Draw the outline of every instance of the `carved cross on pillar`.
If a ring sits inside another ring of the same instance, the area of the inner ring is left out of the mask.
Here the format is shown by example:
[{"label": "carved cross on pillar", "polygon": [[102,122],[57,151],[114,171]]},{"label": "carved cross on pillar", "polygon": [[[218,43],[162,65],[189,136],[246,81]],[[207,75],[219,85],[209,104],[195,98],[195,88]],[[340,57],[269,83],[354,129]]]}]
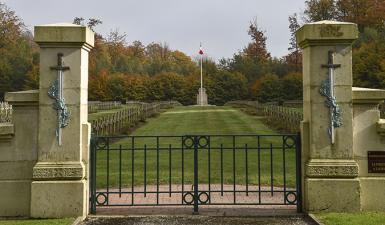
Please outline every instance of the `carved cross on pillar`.
[{"label": "carved cross on pillar", "polygon": [[63,54],[58,52],[57,57],[58,57],[57,62],[57,66],[51,67],[49,68],[52,70],[56,70],[57,72],[57,78],[50,87],[48,93],[49,97],[50,97],[56,101],[53,104],[54,109],[58,110],[57,111],[58,122],[56,132],[56,134],[59,146],[61,146],[62,142],[61,138],[62,128],[66,127],[68,125],[70,117],[70,113],[65,103],[65,100],[63,94],[63,75],[64,71],[68,70],[71,68],[69,67],[64,66],[63,58]]},{"label": "carved cross on pillar", "polygon": [[335,142],[335,128],[342,126],[342,113],[340,108],[336,101],[336,98],[334,92],[334,69],[341,67],[341,65],[339,64],[334,64],[334,60],[333,51],[329,51],[328,54],[328,64],[324,65],[321,66],[328,69],[328,79],[322,82],[320,90],[320,94],[326,97],[325,103],[328,108],[329,108],[330,116],[330,128],[329,126],[328,131],[331,141],[333,145]]}]

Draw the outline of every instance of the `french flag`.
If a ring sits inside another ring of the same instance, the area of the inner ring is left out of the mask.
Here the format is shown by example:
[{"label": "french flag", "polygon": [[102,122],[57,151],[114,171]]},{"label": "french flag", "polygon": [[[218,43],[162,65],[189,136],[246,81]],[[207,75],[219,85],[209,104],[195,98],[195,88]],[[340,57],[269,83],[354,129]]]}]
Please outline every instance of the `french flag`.
[{"label": "french flag", "polygon": [[202,55],[204,54],[203,49],[201,44],[200,47],[199,54]]}]

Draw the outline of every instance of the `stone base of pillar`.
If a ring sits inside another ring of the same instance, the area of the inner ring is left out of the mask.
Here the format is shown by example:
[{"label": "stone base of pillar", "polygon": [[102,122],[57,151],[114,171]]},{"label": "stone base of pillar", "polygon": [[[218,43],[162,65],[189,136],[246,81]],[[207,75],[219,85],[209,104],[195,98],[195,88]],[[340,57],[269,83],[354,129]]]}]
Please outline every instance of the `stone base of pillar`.
[{"label": "stone base of pillar", "polygon": [[354,179],[350,179],[310,178],[306,178],[304,186],[306,190],[302,190],[306,193],[305,200],[305,207],[307,210],[307,212],[356,212],[360,211],[360,184],[359,179],[355,178]]},{"label": "stone base of pillar", "polygon": [[206,89],[204,88],[201,89],[200,87],[197,95],[197,105],[201,105],[205,106],[208,105],[208,100],[206,92]]},{"label": "stone base of pillar", "polygon": [[85,180],[80,180],[70,181],[36,181],[32,182],[31,191],[31,218],[56,218],[81,217],[85,218],[88,213],[88,197],[87,193],[88,185]]},{"label": "stone base of pillar", "polygon": [[358,178],[358,165],[354,160],[346,159],[311,159],[305,167],[304,191],[305,195],[304,199],[305,207],[308,212],[354,212],[360,210],[360,182]]}]

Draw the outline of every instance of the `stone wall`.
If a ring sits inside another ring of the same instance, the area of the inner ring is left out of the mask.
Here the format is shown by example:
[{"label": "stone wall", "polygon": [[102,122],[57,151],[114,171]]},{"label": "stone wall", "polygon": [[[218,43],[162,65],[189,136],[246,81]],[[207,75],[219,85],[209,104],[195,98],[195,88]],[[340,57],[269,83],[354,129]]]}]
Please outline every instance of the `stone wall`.
[{"label": "stone wall", "polygon": [[360,181],[361,210],[368,211],[385,211],[385,205],[384,200],[385,198],[385,173],[368,173],[368,151],[385,151],[385,120],[381,120],[380,117],[379,104],[383,102],[385,98],[385,90],[381,90],[362,88],[353,88],[353,114],[354,118],[353,123],[353,128],[354,132],[353,137],[353,146],[354,158],[358,165],[358,177]]},{"label": "stone wall", "polygon": [[32,177],[32,170],[37,160],[38,120],[38,91],[27,91],[23,92],[6,93],[5,98],[13,107],[13,123],[4,123],[0,124],[0,188],[1,192],[0,211],[0,216],[4,217],[13,216],[30,216],[30,210],[31,189]]}]

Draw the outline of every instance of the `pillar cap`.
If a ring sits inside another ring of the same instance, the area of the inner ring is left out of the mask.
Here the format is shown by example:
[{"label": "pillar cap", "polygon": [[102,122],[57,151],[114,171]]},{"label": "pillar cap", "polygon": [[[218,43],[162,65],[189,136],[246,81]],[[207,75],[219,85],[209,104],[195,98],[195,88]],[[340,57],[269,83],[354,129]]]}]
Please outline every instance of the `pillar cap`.
[{"label": "pillar cap", "polygon": [[324,20],[325,21],[320,21],[303,25],[296,33],[297,42],[301,48],[305,48],[309,46],[316,45],[327,45],[346,44],[350,44],[358,38],[358,29],[357,25],[353,23],[332,21]]},{"label": "pillar cap", "polygon": [[68,23],[58,23],[54,24],[48,24],[35,26],[34,31],[34,38],[35,42],[44,47],[63,47],[80,46],[85,48],[90,49],[94,46],[94,33],[92,30],[85,26]]},{"label": "pillar cap", "polygon": [[385,90],[379,89],[374,89],[358,87],[354,87],[352,88],[353,94],[353,103],[366,103],[370,104],[371,103],[378,104],[384,101],[385,99]]},{"label": "pillar cap", "polygon": [[37,105],[39,101],[39,90],[26,90],[28,91],[9,92],[5,93],[5,100],[11,104],[12,105]]}]

